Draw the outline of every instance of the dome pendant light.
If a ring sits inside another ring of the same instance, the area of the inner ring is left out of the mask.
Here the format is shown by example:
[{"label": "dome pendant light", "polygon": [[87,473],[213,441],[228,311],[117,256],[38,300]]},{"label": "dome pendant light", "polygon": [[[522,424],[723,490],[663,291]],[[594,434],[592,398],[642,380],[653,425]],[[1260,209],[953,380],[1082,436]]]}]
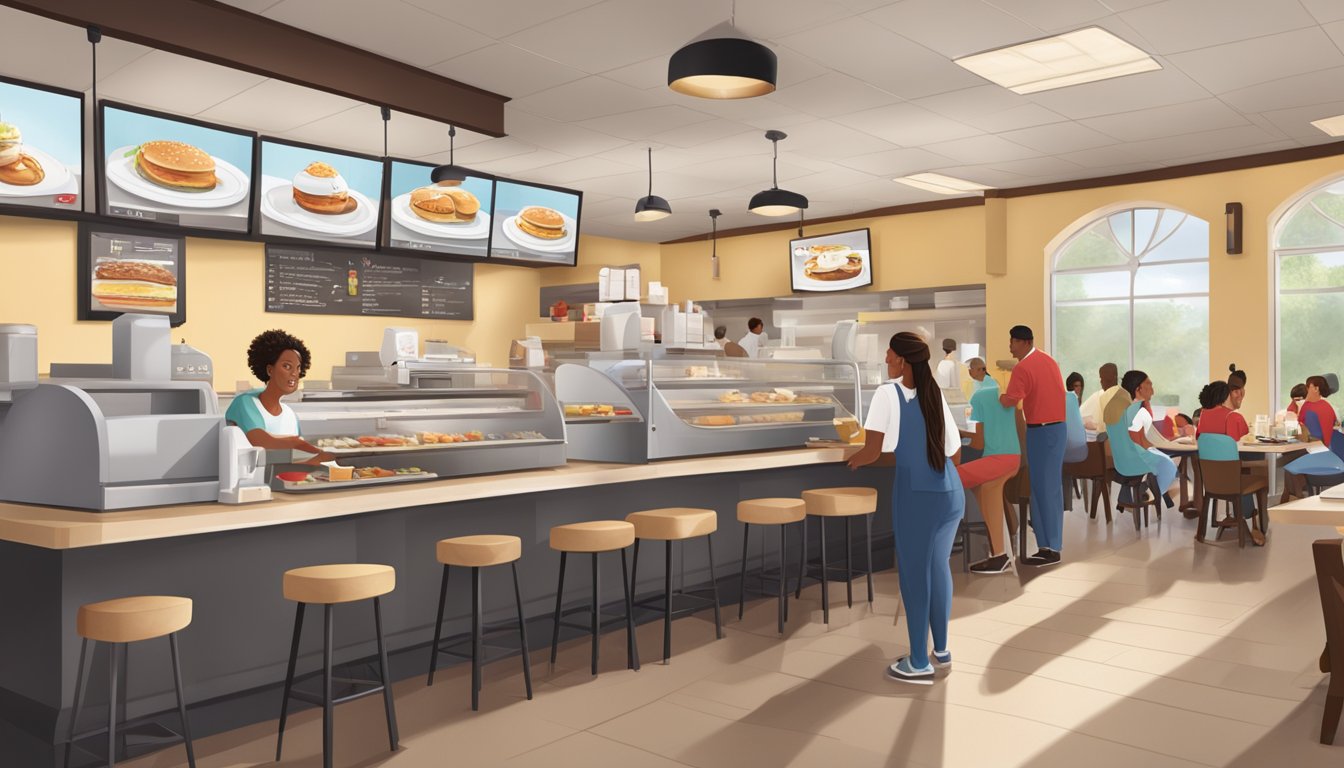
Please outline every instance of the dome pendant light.
[{"label": "dome pendant light", "polygon": [[648,177],[649,181],[648,194],[636,202],[634,217],[636,221],[644,222],[659,220],[671,215],[671,208],[669,203],[666,199],[652,194],[652,177],[651,148],[648,148]]},{"label": "dome pendant light", "polygon": [[764,135],[773,144],[772,188],[758,193],[752,197],[749,206],[749,211],[766,216],[782,216],[796,213],[808,207],[808,201],[806,197],[798,193],[778,188],[777,178],[777,141],[787,138],[785,133],[775,130],[770,130]]},{"label": "dome pendant light", "polygon": [[686,95],[711,99],[740,99],[765,95],[775,91],[778,65],[775,53],[762,44],[735,35],[735,1],[729,27],[722,30],[716,28],[707,32],[705,37],[687,44],[675,52],[669,60],[667,81],[670,89]]},{"label": "dome pendant light", "polygon": [[455,137],[456,133],[455,126],[450,125],[449,133],[450,139],[450,160],[449,164],[435,167],[431,173],[431,182],[443,186],[458,186],[464,181],[469,173],[467,169],[454,165]]}]

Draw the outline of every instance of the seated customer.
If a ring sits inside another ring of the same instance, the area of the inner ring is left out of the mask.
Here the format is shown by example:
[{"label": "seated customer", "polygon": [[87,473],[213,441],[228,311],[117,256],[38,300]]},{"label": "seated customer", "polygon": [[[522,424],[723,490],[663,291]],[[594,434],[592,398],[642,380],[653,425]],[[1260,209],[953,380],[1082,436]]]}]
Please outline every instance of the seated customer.
[{"label": "seated customer", "polygon": [[[1328,449],[1331,445],[1338,419],[1334,409],[1326,399],[1333,392],[1324,376],[1309,376],[1306,381],[1307,394],[1299,409],[1299,421],[1302,439],[1314,439],[1313,427],[1320,430],[1320,439]],[[1306,497],[1305,475],[1328,475],[1344,473],[1344,459],[1332,451],[1307,454],[1285,465],[1285,499],[1291,496]]]},{"label": "seated customer", "polygon": [[[1005,542],[1003,484],[1019,471],[1021,450],[1017,423],[1021,418],[1020,411],[1013,407],[1005,407],[999,403],[999,390],[996,386],[983,388],[972,395],[970,420],[974,422],[974,431],[961,431],[961,436],[971,438],[971,447],[982,451],[982,457],[958,466],[958,474],[963,488],[973,491],[985,522],[990,544],[990,558],[970,565],[970,571],[980,574],[998,574],[1008,570],[1010,561]],[[984,363],[980,361],[978,372],[984,379]],[[973,378],[977,371],[974,359],[970,370]]]},{"label": "seated customer", "polygon": [[1126,410],[1124,418],[1129,421],[1128,431],[1131,439],[1146,451],[1145,461],[1156,480],[1167,508],[1174,506],[1174,502],[1168,492],[1177,475],[1177,468],[1172,458],[1154,447],[1147,436],[1153,425],[1153,419],[1148,403],[1154,392],[1154,385],[1145,372],[1135,370],[1127,371],[1121,381],[1121,387],[1133,401]]},{"label": "seated customer", "polygon": [[1072,372],[1066,377],[1065,384],[1066,391],[1075,395],[1076,400],[1080,405],[1083,400],[1082,394],[1084,390],[1084,380],[1081,374],[1077,372]]},{"label": "seated customer", "polygon": [[1230,437],[1239,443],[1250,431],[1246,421],[1242,415],[1231,408],[1231,387],[1224,381],[1214,381],[1204,387],[1199,396],[1201,408],[1196,435],[1209,434],[1222,434]]},{"label": "seated customer", "polygon": [[302,463],[315,463],[332,460],[334,456],[319,450],[301,437],[297,417],[291,408],[281,401],[281,397],[297,392],[299,380],[303,378],[311,364],[310,353],[302,341],[280,330],[269,330],[255,337],[248,348],[248,366],[255,377],[266,384],[264,388],[236,394],[225,414],[226,422],[242,429],[253,446],[271,450],[290,450],[316,455]]},{"label": "seated customer", "polygon": [[1300,405],[1306,399],[1307,389],[1305,383],[1300,383],[1293,386],[1290,392],[1290,402],[1284,411],[1280,412],[1279,416],[1283,417],[1290,414],[1295,416],[1299,413]]},{"label": "seated customer", "polygon": [[1101,387],[1090,395],[1080,406],[1080,410],[1084,425],[1086,429],[1099,432],[1105,429],[1104,409],[1111,397],[1118,389],[1118,367],[1113,363],[1104,363],[1098,371]]}]

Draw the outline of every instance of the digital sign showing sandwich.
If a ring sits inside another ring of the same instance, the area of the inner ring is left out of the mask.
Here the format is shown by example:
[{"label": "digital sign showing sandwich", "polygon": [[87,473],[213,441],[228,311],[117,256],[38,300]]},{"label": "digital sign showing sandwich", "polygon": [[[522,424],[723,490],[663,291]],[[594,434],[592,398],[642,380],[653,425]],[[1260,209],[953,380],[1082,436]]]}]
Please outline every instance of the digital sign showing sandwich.
[{"label": "digital sign showing sandwich", "polygon": [[102,213],[112,216],[199,229],[244,233],[250,230],[253,154],[255,134],[175,116],[107,102],[100,103],[99,157],[101,161]]},{"label": "digital sign showing sandwich", "polygon": [[577,253],[582,192],[543,185],[497,179],[495,185],[494,220],[492,224],[491,257],[547,265],[574,266],[577,262]]},{"label": "digital sign showing sandwich", "polygon": [[79,211],[82,188],[83,98],[78,92],[66,91],[0,77],[0,206],[10,205]]},{"label": "digital sign showing sandwich", "polygon": [[869,229],[857,230],[790,240],[790,251],[792,290],[797,291],[832,292],[867,286],[873,284],[872,259]]},{"label": "digital sign showing sandwich", "polygon": [[385,247],[471,257],[486,258],[489,252],[494,193],[494,179],[468,175],[464,180],[434,184],[430,177],[434,165],[392,159],[389,163],[389,213],[384,242]]},{"label": "digital sign showing sandwich", "polygon": [[260,141],[260,180],[258,194],[258,234],[268,239],[296,240],[373,248],[377,241],[384,167],[382,159],[264,137]]},{"label": "digital sign showing sandwich", "polygon": [[78,282],[79,320],[107,320],[127,312],[169,315],[174,326],[185,322],[185,271],[184,267],[185,237],[83,223],[79,230]]}]

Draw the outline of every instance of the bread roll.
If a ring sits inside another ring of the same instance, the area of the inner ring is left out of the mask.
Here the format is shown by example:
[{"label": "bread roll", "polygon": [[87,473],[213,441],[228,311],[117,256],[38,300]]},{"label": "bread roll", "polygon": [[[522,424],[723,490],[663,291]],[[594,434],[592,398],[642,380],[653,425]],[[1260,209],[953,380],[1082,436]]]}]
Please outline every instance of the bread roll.
[{"label": "bread roll", "polygon": [[705,415],[693,418],[691,423],[697,426],[730,426],[737,423],[736,417],[729,415]]}]

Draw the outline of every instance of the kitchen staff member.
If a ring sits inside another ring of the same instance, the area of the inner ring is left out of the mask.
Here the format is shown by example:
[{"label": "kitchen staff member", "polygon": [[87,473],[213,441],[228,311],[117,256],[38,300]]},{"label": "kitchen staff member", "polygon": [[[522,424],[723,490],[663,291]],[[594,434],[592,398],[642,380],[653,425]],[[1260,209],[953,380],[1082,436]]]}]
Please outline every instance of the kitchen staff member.
[{"label": "kitchen staff member", "polygon": [[[893,522],[901,596],[906,607],[910,653],[889,666],[886,674],[893,680],[930,686],[934,681],[934,664],[944,668],[951,665],[948,636],[952,597],[950,558],[953,541],[964,512],[965,498],[955,466],[961,446],[957,428],[929,365],[929,346],[915,334],[904,332],[892,336],[885,361],[891,381],[876,390],[865,421],[866,439],[864,447],[847,462],[852,469],[872,463],[884,452],[894,452]],[[933,651],[927,647],[930,631],[933,637]]]},{"label": "kitchen staff member", "polygon": [[942,348],[944,352],[944,357],[937,367],[937,380],[940,387],[947,388],[959,388],[961,384],[960,365],[956,358],[957,340],[949,338],[942,340]]},{"label": "kitchen staff member", "polygon": [[1046,354],[1034,347],[1034,334],[1028,326],[1018,325],[1010,329],[1009,351],[1018,361],[1012,372],[1007,391],[1000,396],[1000,403],[1006,407],[1013,407],[1021,402],[1027,427],[1026,444],[1035,535],[1040,550],[1023,561],[1028,565],[1040,567],[1059,563],[1061,559],[1063,515],[1062,474],[1067,437],[1063,379],[1058,364]]},{"label": "kitchen staff member", "polygon": [[293,450],[316,455],[302,463],[315,463],[333,460],[333,455],[321,451],[301,437],[297,418],[292,409],[281,401],[281,397],[297,392],[299,383],[311,365],[311,354],[302,341],[281,330],[269,330],[255,337],[248,348],[248,366],[255,377],[266,384],[264,388],[236,394],[224,416],[228,423],[242,429],[253,446],[271,450]]},{"label": "kitchen staff member", "polygon": [[748,333],[738,341],[738,345],[742,347],[750,358],[756,358],[760,356],[760,350],[768,340],[763,331],[763,321],[759,318],[753,317],[748,320]]}]

